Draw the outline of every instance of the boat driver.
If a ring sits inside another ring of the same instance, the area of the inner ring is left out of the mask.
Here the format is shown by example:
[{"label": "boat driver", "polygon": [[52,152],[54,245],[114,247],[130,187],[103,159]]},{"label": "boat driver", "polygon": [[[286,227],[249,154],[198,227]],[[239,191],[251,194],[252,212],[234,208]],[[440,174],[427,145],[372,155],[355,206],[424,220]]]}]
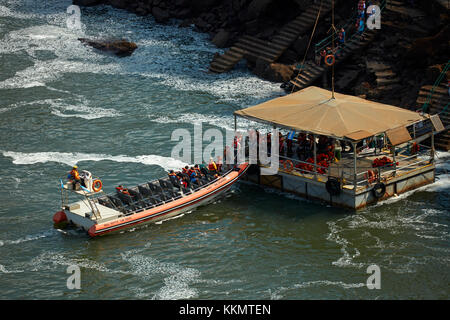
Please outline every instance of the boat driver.
[{"label": "boat driver", "polygon": [[81,179],[79,174],[77,165],[74,165],[68,176],[68,179],[72,181],[73,189],[74,190],[76,190],[76,185],[77,183],[81,185]]}]

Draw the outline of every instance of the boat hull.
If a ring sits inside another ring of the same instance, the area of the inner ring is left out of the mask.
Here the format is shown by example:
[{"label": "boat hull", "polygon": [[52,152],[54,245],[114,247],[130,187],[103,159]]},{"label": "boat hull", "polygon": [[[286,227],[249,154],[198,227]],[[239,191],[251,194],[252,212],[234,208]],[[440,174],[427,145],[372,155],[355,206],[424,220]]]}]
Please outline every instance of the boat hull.
[{"label": "boat hull", "polygon": [[97,223],[87,218],[81,218],[75,214],[72,214],[66,211],[67,219],[74,224],[87,230],[90,237],[95,237],[142,226],[175,217],[185,212],[193,210],[198,207],[209,204],[229,190],[234,183],[245,173],[249,165],[246,163],[238,166],[239,171],[232,171],[215,182],[193,193],[176,200],[167,203],[144,211],[115,219],[102,223]]}]

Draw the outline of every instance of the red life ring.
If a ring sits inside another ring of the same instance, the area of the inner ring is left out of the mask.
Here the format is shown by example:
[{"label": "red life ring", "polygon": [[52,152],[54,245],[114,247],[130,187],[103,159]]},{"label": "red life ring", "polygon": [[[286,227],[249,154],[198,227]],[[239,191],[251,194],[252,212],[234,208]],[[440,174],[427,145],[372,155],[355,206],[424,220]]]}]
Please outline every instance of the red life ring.
[{"label": "red life ring", "polygon": [[294,168],[293,162],[290,160],[288,160],[283,162],[283,166],[284,170],[289,171],[287,172],[291,172]]},{"label": "red life ring", "polygon": [[[326,56],[325,59],[325,63],[327,66],[331,66],[335,63],[335,59],[334,55],[330,54]],[[331,58],[331,62],[327,61]]]},{"label": "red life ring", "polygon": [[94,179],[92,186],[92,190],[95,192],[99,192],[102,188],[102,184],[101,180],[97,179],[95,181]]}]

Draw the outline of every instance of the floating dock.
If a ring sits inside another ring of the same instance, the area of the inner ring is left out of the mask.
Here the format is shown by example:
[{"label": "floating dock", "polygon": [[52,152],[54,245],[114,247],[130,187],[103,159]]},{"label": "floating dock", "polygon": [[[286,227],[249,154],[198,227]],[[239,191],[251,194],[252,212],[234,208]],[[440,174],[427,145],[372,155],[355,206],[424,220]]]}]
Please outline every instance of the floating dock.
[{"label": "floating dock", "polygon": [[[309,199],[324,201],[334,206],[343,207],[357,210],[371,204],[434,182],[435,178],[435,166],[434,135],[444,129],[438,116],[418,113],[393,106],[377,103],[360,98],[331,92],[317,87],[309,87],[295,93],[268,101],[259,105],[234,112],[236,117],[241,117],[271,126],[275,129],[285,130],[306,136],[313,145],[312,156],[306,161],[300,152],[292,152],[288,157],[284,144],[278,157],[278,172],[268,174],[270,164],[262,164],[259,160],[253,164],[243,179],[256,183],[299,195]],[[333,148],[333,156],[329,156],[326,162],[320,159],[318,140],[324,138],[333,145],[343,145],[342,151],[338,152]],[[291,142],[291,151],[299,147],[294,136]],[[431,139],[431,147],[421,144],[425,139]]]}]

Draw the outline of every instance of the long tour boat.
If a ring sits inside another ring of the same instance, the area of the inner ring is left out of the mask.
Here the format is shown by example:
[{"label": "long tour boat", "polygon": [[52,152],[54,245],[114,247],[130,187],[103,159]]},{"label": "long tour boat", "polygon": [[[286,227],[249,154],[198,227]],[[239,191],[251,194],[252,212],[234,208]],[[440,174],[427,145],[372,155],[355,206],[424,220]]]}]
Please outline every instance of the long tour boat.
[{"label": "long tour boat", "polygon": [[[57,229],[63,226],[72,225],[84,229],[92,237],[98,236],[164,220],[194,209],[199,206],[210,203],[223,194],[244,174],[249,166],[248,162],[213,172],[203,167],[201,176],[196,178],[196,182],[187,186],[182,184],[178,179],[173,179],[169,176],[128,188],[126,193],[118,191],[107,194],[103,192],[101,181],[89,172],[84,170],[79,173],[84,185],[74,184],[70,181],[64,184],[61,179],[61,187],[62,209],[54,214],[53,221]],[[77,194],[82,199],[73,203],[67,202],[71,193]]]}]

